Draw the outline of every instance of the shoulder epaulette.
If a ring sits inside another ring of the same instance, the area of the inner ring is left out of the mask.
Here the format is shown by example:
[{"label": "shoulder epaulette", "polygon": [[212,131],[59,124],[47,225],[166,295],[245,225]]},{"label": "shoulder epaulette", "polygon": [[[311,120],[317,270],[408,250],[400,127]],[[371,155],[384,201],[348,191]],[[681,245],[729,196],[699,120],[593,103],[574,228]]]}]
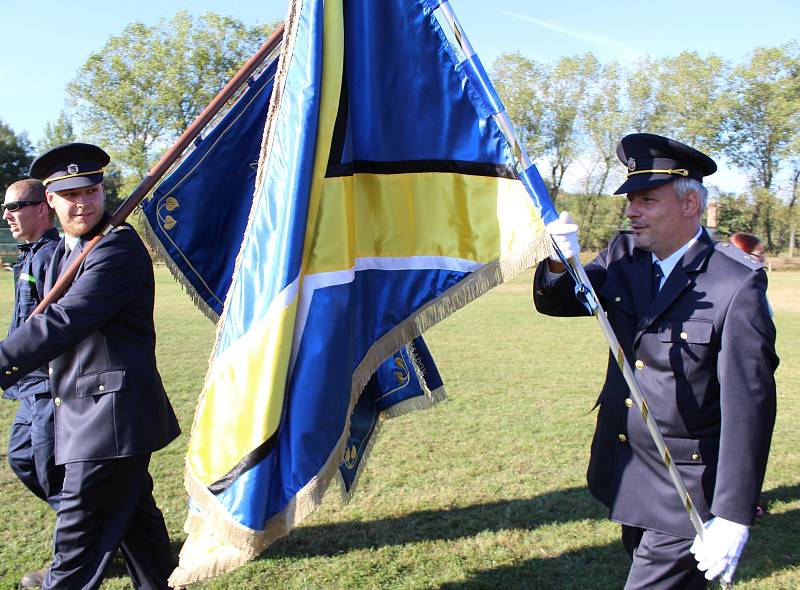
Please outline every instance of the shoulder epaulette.
[{"label": "shoulder epaulette", "polygon": [[715,246],[716,251],[737,262],[753,270],[763,269],[764,265],[756,256],[746,253],[737,247],[727,243],[718,242]]},{"label": "shoulder epaulette", "polygon": [[127,230],[132,230],[133,228],[129,224],[125,223],[122,224],[114,227],[111,231],[111,233],[116,233],[120,231]]}]

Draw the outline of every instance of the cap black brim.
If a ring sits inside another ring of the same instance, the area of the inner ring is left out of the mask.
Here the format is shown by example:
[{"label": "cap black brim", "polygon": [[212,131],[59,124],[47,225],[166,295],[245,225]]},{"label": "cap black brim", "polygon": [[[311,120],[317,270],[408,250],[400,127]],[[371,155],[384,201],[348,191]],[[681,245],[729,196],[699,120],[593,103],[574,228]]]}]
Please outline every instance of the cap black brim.
[{"label": "cap black brim", "polygon": [[678,175],[662,174],[654,173],[656,174],[642,174],[629,177],[614,193],[615,195],[641,191],[652,189],[683,177]]},{"label": "cap black brim", "polygon": [[56,192],[88,187],[101,183],[103,179],[103,173],[98,174],[60,179],[47,184],[46,190],[50,192]]}]

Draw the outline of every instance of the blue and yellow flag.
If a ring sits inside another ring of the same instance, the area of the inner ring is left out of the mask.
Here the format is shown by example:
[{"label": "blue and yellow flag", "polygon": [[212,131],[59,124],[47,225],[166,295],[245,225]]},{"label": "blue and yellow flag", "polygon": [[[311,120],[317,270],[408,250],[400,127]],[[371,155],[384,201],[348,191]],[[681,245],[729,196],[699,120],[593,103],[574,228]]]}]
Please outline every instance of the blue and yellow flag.
[{"label": "blue and yellow flag", "polygon": [[[169,172],[142,207],[147,238],[198,307],[213,321],[217,321],[223,310],[223,302],[230,287],[236,261],[252,206],[257,168],[278,59],[277,50],[266,58],[255,74],[240,90],[227,111],[219,115],[195,140],[191,148]],[[397,351],[377,369],[367,385],[351,415],[349,438],[339,472],[344,499],[350,498],[382,420],[415,410],[428,408],[445,398],[445,391],[437,368],[422,338],[418,337]]]},{"label": "blue and yellow flag", "polygon": [[517,177],[513,152],[496,121],[496,102],[475,74],[475,59],[459,60],[433,11],[440,3],[433,0],[292,0],[257,169],[256,193],[222,316],[207,378],[198,405],[188,449],[186,483],[191,499],[187,539],[171,583],[178,587],[234,568],[255,556],[314,510],[349,452],[350,422],[365,386],[385,360],[429,327],[549,253],[542,216]]}]

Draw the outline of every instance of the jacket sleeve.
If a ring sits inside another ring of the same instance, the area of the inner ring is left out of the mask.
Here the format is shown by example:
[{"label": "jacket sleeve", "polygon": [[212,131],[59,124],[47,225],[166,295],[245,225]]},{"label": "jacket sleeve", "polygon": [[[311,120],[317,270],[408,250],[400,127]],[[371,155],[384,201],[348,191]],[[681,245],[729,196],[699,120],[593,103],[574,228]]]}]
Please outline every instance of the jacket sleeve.
[{"label": "jacket sleeve", "polygon": [[40,302],[44,297],[45,293],[44,284],[46,272],[53,254],[54,247],[47,247],[38,251],[33,257],[31,268],[37,292],[37,301]]},{"label": "jacket sleeve", "polygon": [[35,369],[46,364],[112,320],[119,310],[136,298],[148,276],[147,267],[151,262],[132,230],[123,230],[105,237],[89,254],[83,264],[82,271],[64,296],[57,302],[52,304],[42,313],[31,318],[0,343],[0,386],[4,389]]},{"label": "jacket sleeve", "polygon": [[[535,273],[533,287],[534,304],[537,310],[544,315],[563,317],[585,316],[590,314],[580,301],[575,296],[575,282],[567,271],[553,283],[548,285],[546,280],[547,272],[547,260],[538,263]],[[595,291],[605,282],[608,250],[604,250],[590,263],[585,268],[586,272]]]},{"label": "jacket sleeve", "polygon": [[779,361],[775,351],[776,334],[766,297],[767,277],[762,269],[749,274],[733,296],[723,324],[717,369],[720,388],[721,431],[716,483],[711,512],[715,515],[746,525],[752,524],[756,504],[764,478],[776,412],[776,389],[774,373]]}]

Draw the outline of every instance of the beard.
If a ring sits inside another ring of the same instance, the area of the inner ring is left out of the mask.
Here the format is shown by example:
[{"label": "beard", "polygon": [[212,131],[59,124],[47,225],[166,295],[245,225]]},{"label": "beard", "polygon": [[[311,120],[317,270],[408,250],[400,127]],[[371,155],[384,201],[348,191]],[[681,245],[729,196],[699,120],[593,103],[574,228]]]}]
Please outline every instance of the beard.
[{"label": "beard", "polygon": [[645,229],[642,233],[634,233],[634,246],[640,249],[651,253],[655,244],[655,240],[651,234]]}]

